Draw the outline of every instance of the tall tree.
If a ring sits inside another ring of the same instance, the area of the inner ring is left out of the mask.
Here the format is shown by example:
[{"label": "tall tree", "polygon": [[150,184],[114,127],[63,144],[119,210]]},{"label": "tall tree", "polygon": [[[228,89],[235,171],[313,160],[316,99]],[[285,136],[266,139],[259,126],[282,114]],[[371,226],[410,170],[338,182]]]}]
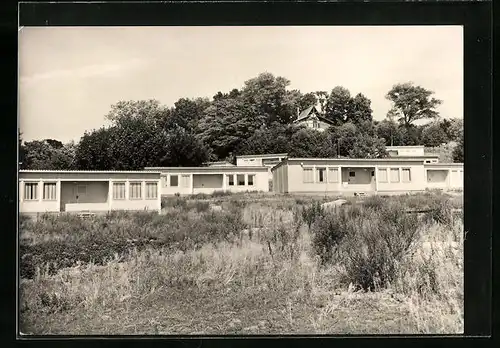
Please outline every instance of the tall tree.
[{"label": "tall tree", "polygon": [[287,91],[290,81],[283,77],[275,77],[272,73],[265,72],[254,78],[245,81],[244,86],[241,91],[240,97],[254,117],[259,119],[265,124],[269,125],[275,122],[288,123],[294,118],[296,111],[294,102]]},{"label": "tall tree", "polygon": [[320,113],[324,115],[325,111],[326,103],[328,99],[328,92],[324,91],[317,91],[312,93],[316,96],[318,105],[320,110],[318,110]]},{"label": "tall tree", "polygon": [[336,125],[340,125],[347,121],[352,111],[352,99],[349,90],[341,86],[336,86],[338,87],[333,88],[326,102],[324,116],[331,121]]},{"label": "tall tree", "polygon": [[449,136],[448,138],[449,131],[448,127],[451,125],[448,123],[443,126],[443,122],[433,122],[428,124],[423,127],[422,131],[421,140],[422,144],[429,147],[434,147],[438,146],[449,141]]},{"label": "tall tree", "polygon": [[352,99],[349,112],[347,116],[347,122],[351,122],[357,124],[367,121],[371,122],[373,119],[372,115],[371,102],[367,97],[360,93],[359,93]]},{"label": "tall tree", "polygon": [[403,125],[408,128],[412,125],[414,121],[424,119],[436,119],[439,115],[435,108],[443,102],[430,96],[435,93],[420,86],[416,86],[411,82],[395,84],[385,97],[392,102],[392,106],[388,113],[388,117],[394,117]]},{"label": "tall tree", "polygon": [[234,99],[227,98],[213,101],[211,106],[206,109],[204,118],[200,120],[198,127],[200,132],[199,135],[203,142],[211,148],[215,159],[224,159],[235,151],[239,143],[250,136],[265,123],[264,118],[255,117],[250,109],[240,98]]},{"label": "tall tree", "polygon": [[181,127],[190,130],[194,130],[196,127],[199,121],[204,115],[204,110],[210,105],[210,101],[205,98],[198,98],[194,99],[182,98],[174,103],[175,108],[171,112],[170,118],[171,117],[176,120],[176,124]]},{"label": "tall tree", "polygon": [[361,125],[361,126],[351,123],[346,123],[337,127],[332,127],[329,132],[333,142],[338,149],[339,156],[353,158],[376,158],[385,157],[387,154],[385,149],[384,140],[380,138],[375,134],[375,130],[366,133],[367,125]]},{"label": "tall tree", "polygon": [[49,141],[45,140],[36,140],[23,143],[21,149],[22,151],[20,160],[22,169],[68,170],[73,169],[74,161],[74,143],[64,144],[60,141],[49,139]]},{"label": "tall tree", "polygon": [[464,137],[463,133],[462,133],[458,140],[457,144],[453,150],[452,154],[453,158],[453,162],[458,163],[464,163]]},{"label": "tall tree", "polygon": [[127,101],[120,101],[111,106],[111,110],[105,117],[114,125],[118,125],[125,124],[129,121],[139,120],[156,125],[160,122],[163,122],[166,116],[168,108],[160,103],[158,100],[152,99],[147,100],[141,100],[135,101],[131,100]]}]

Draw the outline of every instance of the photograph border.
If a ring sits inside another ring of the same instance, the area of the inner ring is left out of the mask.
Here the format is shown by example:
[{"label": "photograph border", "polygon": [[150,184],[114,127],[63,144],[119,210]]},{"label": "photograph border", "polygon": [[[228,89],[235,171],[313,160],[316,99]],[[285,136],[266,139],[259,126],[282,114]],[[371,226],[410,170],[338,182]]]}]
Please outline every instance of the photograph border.
[{"label": "photograph border", "polygon": [[[179,26],[206,25],[228,26],[239,25],[447,25],[462,25],[464,29],[464,135],[465,139],[464,214],[465,241],[464,280],[465,305],[464,310],[465,336],[486,337],[491,334],[492,324],[492,177],[492,96],[491,3],[487,1],[470,2],[424,2],[364,3],[354,2],[302,3],[267,2],[197,3],[175,2],[153,3],[19,3],[19,26],[142,26],[175,25]],[[12,183],[7,189],[8,205],[3,211],[12,214],[8,225],[17,232],[17,175],[18,117],[8,117],[8,127],[4,127],[4,153],[14,168],[4,171],[5,179]],[[237,335],[211,336],[70,336],[31,336],[17,336],[21,339],[63,338],[84,339],[108,337],[129,339],[134,337],[179,339],[238,338],[248,337]],[[9,292],[17,298],[17,249],[7,251],[8,262],[2,264],[2,276],[15,279]],[[285,335],[286,338],[311,337],[326,338],[363,337],[391,338],[398,337],[423,337],[422,335]],[[17,109],[17,68],[8,70],[13,78],[11,90],[11,105]],[[17,236],[16,232],[9,234],[8,246],[18,245]],[[281,336],[269,335],[256,335],[247,338],[275,338]],[[428,335],[424,337],[447,337],[451,339],[462,335]],[[13,34],[15,49],[17,53],[17,35]],[[8,305],[2,308],[18,310]],[[14,322],[16,333],[19,324]]]}]

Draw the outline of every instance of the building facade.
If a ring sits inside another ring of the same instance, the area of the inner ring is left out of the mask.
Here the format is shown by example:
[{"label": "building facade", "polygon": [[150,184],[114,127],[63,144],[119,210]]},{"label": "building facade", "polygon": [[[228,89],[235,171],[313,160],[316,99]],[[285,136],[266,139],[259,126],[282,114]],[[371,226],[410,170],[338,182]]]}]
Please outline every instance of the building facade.
[{"label": "building facade", "polygon": [[324,131],[328,128],[334,124],[331,121],[321,116],[316,107],[314,106],[310,106],[299,114],[297,118],[294,122],[294,124],[299,125],[305,125],[306,127],[320,131]]},{"label": "building facade", "polygon": [[19,212],[24,213],[61,212],[103,212],[117,210],[142,210],[161,211],[160,184],[160,172],[146,171],[68,171],[46,170],[20,170],[19,175]]},{"label": "building facade", "polygon": [[277,193],[332,194],[343,194],[396,193],[422,191],[433,188],[444,189],[463,189],[463,164],[426,164],[423,157],[405,157],[401,156],[397,158],[371,159],[334,159],[290,158],[286,159],[272,169],[273,179],[273,191]]},{"label": "building facade", "polygon": [[233,192],[239,192],[256,191],[269,192],[268,171],[268,167],[248,166],[214,166],[210,167],[157,167],[145,168],[145,170],[161,171],[161,195],[187,195],[203,193],[204,194],[211,194],[216,191]]}]

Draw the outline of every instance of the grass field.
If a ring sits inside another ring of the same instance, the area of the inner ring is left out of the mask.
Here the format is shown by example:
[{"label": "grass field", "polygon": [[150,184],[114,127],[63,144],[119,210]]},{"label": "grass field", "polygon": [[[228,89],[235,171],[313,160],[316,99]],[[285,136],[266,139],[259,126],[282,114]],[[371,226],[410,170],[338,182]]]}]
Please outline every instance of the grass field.
[{"label": "grass field", "polygon": [[[341,208],[330,210],[320,207],[321,198],[252,194],[225,196],[219,195],[164,199],[162,214],[140,213],[114,213],[86,220],[71,215],[45,216],[35,221],[23,217],[20,222],[20,331],[25,334],[300,334],[325,334],[463,333],[463,214],[453,214],[452,209],[462,207],[462,198],[430,192],[423,194],[388,197],[370,197],[361,202],[353,200]],[[407,214],[407,209],[431,209],[427,214]]]}]

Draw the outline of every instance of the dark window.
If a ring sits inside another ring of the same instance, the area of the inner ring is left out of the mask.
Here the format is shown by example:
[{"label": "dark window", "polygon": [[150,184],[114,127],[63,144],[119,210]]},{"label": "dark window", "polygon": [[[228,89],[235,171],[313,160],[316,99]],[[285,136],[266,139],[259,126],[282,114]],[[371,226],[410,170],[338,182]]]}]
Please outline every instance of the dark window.
[{"label": "dark window", "polygon": [[174,186],[174,187],[178,186],[178,176],[176,175],[171,175],[170,178],[170,186]]},{"label": "dark window", "polygon": [[374,174],[374,171],[371,171],[371,175],[373,178]]},{"label": "dark window", "polygon": [[350,171],[349,173],[349,177],[355,177],[355,172],[354,171]]},{"label": "dark window", "polygon": [[237,174],[237,180],[238,186],[244,186],[245,184],[245,175],[243,174]]},{"label": "dark window", "polygon": [[318,171],[318,182],[324,182],[324,175],[325,169],[323,168],[319,168]]}]

